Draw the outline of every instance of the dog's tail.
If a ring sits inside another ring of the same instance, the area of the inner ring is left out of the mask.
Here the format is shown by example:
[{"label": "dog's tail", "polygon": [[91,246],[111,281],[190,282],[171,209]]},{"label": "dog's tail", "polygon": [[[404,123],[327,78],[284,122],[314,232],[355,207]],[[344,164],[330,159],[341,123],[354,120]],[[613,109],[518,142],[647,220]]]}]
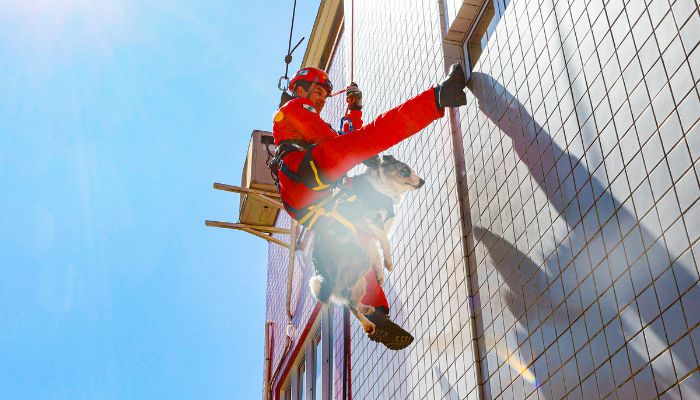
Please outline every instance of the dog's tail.
[{"label": "dog's tail", "polygon": [[331,294],[328,285],[324,284],[325,282],[324,278],[320,275],[315,275],[310,278],[309,285],[311,292],[316,299],[323,303],[328,303]]}]

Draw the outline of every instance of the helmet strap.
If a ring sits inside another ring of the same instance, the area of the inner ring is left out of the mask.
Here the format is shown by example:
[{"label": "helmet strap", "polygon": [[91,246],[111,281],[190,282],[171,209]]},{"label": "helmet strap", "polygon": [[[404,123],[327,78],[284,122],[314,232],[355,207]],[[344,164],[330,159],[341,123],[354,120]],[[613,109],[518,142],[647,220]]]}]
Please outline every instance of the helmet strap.
[{"label": "helmet strap", "polygon": [[316,83],[314,82],[312,82],[311,85],[310,85],[306,95],[305,98],[310,99],[310,95],[312,94],[313,90],[315,87]]}]

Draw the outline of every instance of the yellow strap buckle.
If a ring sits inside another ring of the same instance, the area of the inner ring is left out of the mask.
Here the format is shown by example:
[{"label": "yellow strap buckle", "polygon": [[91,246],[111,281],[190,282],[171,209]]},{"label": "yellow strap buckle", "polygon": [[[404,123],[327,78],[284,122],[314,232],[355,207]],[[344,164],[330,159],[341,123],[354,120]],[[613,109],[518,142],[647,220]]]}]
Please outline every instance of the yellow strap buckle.
[{"label": "yellow strap buckle", "polygon": [[323,190],[328,188],[331,186],[330,185],[323,183],[319,176],[317,168],[313,160],[310,160],[310,165],[314,174],[315,179],[318,185],[318,186],[312,188],[312,190],[317,191]]},{"label": "yellow strap buckle", "polygon": [[[310,230],[319,218],[319,217],[324,216],[331,218],[335,220],[352,231],[353,233],[357,234],[358,232],[353,223],[336,211],[337,203],[330,212],[323,207],[331,198],[329,197],[317,205],[313,205],[308,207],[309,212],[302,218],[298,221],[300,224],[304,224],[310,220],[310,222],[304,226],[307,226]],[[352,201],[356,200],[356,196],[352,195],[347,201]]]}]

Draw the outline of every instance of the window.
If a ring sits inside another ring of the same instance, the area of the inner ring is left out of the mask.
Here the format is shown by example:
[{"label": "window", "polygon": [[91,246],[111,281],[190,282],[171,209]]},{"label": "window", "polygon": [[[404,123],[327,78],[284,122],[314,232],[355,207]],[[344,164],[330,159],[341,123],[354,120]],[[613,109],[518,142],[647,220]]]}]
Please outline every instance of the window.
[{"label": "window", "polygon": [[324,307],[316,320],[312,325],[310,332],[315,333],[307,336],[289,374],[281,386],[280,398],[284,400],[332,400],[333,371],[332,354],[332,329],[331,324],[332,306]]},{"label": "window", "polygon": [[480,57],[483,50],[491,38],[500,19],[504,13],[506,8],[511,0],[488,0],[478,19],[476,26],[467,40],[465,44],[465,49],[468,57],[469,65],[471,71]]},{"label": "window", "polygon": [[282,398],[284,400],[292,400],[292,389],[291,384],[287,384],[287,385],[283,391]]},{"label": "window", "polygon": [[306,399],[306,388],[305,359],[302,359],[299,365],[298,370],[298,393],[297,399],[302,400]]},{"label": "window", "polygon": [[322,337],[320,328],[314,339],[314,356],[315,354],[314,374],[315,376],[313,388],[313,396],[314,400],[322,400],[323,386],[322,378],[323,362],[323,355],[321,338]]}]

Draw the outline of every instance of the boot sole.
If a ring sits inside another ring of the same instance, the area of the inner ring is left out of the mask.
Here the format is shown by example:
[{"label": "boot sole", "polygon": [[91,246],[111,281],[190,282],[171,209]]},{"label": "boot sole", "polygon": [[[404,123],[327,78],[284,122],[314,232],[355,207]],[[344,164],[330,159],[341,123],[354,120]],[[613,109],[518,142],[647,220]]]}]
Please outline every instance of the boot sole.
[{"label": "boot sole", "polygon": [[371,341],[381,343],[391,350],[400,350],[409,346],[414,340],[414,338],[411,334],[389,319],[385,317],[376,317],[372,314],[367,316],[376,326],[375,332],[368,336]]}]

